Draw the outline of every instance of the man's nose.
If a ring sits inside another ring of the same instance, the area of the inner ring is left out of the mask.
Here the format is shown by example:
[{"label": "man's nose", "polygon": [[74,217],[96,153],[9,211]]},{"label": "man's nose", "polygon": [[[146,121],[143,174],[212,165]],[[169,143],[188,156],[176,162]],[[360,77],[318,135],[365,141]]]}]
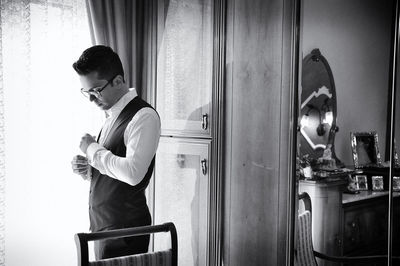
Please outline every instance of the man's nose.
[{"label": "man's nose", "polygon": [[89,99],[91,102],[95,100],[97,98],[93,95],[90,95]]}]

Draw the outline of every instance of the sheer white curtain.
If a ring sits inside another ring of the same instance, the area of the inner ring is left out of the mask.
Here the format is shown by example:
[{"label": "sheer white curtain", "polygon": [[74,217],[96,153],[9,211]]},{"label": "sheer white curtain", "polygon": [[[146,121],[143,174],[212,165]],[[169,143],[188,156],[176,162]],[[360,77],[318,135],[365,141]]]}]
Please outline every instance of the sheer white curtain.
[{"label": "sheer white curtain", "polygon": [[74,155],[80,153],[78,146],[82,134],[86,132],[95,135],[102,124],[103,114],[81,95],[79,81],[71,66],[85,48],[91,46],[86,9],[84,0],[0,0],[1,11],[0,40],[0,133],[0,265],[41,265],[76,265],[76,251],[73,237],[74,233],[88,230],[87,202],[88,184],[72,172],[70,163]]}]

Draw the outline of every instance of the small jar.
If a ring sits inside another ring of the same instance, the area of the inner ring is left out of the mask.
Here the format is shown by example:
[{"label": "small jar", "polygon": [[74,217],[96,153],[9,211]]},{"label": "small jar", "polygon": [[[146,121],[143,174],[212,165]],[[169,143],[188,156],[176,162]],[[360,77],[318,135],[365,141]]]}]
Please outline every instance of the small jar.
[{"label": "small jar", "polygon": [[303,174],[306,180],[307,179],[312,179],[313,176],[313,172],[311,166],[306,166],[308,167],[304,167],[303,170]]}]

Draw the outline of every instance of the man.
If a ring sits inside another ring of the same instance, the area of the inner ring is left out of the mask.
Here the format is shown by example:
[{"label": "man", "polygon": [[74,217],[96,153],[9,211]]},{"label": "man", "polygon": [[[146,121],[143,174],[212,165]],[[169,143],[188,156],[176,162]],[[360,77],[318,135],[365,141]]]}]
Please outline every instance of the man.
[{"label": "man", "polygon": [[[148,185],[154,166],[154,159],[160,136],[160,120],[156,111],[147,103],[138,97],[135,89],[129,89],[124,80],[124,72],[119,56],[109,47],[98,45],[87,49],[73,65],[74,70],[78,73],[82,87],[81,92],[106,113],[106,120],[96,141],[91,135],[86,134],[81,138],[80,149],[86,156],[78,155],[73,158],[72,164],[73,172],[90,181],[89,212],[91,232],[147,225],[151,224],[151,218],[146,201],[145,190]],[[95,251],[96,259],[101,259],[148,252],[149,236],[140,236],[118,239],[95,241]]]}]

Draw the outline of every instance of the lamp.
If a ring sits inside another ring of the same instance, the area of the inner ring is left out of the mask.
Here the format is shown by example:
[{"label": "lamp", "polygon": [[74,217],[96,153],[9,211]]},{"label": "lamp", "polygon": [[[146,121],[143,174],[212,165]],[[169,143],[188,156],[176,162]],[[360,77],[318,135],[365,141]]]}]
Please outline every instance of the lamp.
[{"label": "lamp", "polygon": [[[317,134],[318,136],[322,136],[324,135],[326,131],[324,123],[326,123],[322,121],[322,118],[321,111],[317,108],[314,106],[310,104],[307,104],[308,109],[306,113],[303,116],[301,120],[301,125],[304,127],[309,127],[311,124],[310,115],[311,110],[315,110],[318,112],[319,118],[319,123],[317,129],[316,128]],[[333,119],[333,114],[332,116],[332,121]]]},{"label": "lamp", "polygon": [[329,124],[331,126],[333,122],[333,112],[331,111],[327,111],[329,112],[325,112],[325,117],[323,121],[323,122]]},{"label": "lamp", "polygon": [[310,120],[308,112],[306,114],[302,116],[301,122],[300,122],[302,127],[309,127],[310,125]]},{"label": "lamp", "polygon": [[321,109],[324,113],[324,116],[323,123],[326,123],[332,126],[333,120],[333,111],[331,109],[330,105],[328,104],[329,98],[325,99],[324,103],[321,107]]}]

